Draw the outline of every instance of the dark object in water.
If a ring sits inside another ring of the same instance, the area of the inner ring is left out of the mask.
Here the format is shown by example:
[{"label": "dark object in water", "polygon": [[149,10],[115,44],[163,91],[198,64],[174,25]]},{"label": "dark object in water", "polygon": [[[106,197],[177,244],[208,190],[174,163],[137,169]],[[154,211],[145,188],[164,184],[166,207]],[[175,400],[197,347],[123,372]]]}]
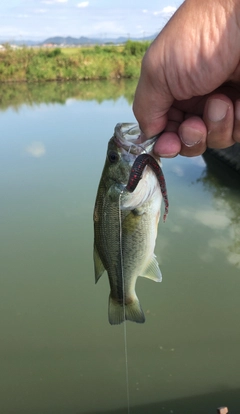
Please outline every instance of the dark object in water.
[{"label": "dark object in water", "polygon": [[206,153],[209,153],[223,162],[232,168],[239,173],[240,173],[240,143],[235,143],[234,145],[228,148],[224,149],[207,149]]},{"label": "dark object in water", "polygon": [[135,160],[131,170],[128,183],[126,187],[126,191],[133,192],[137,186],[142,176],[142,172],[147,165],[152,169],[156,176],[158,180],[165,205],[165,212],[163,218],[164,223],[167,217],[169,204],[168,199],[166,185],[164,176],[161,168],[155,159],[151,155],[147,154],[141,154]]}]

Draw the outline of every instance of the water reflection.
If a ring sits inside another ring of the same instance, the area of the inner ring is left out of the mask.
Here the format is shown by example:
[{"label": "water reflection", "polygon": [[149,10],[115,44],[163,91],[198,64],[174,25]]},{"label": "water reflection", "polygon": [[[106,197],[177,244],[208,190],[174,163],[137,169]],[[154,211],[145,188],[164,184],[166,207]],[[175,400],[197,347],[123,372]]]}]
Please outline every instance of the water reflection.
[{"label": "water reflection", "polygon": [[[112,412],[126,412],[126,385],[123,328],[108,325],[107,314],[109,287],[106,274],[95,287],[92,255],[93,235],[92,213],[97,187],[105,158],[107,143],[117,122],[135,122],[130,106],[135,86],[132,82],[119,83],[94,82],[84,83],[1,86],[0,186],[1,190],[0,225],[0,327],[1,331],[0,352],[0,412],[11,414],[64,414]],[[196,414],[213,412],[218,405],[227,404],[233,412],[238,412],[240,380],[238,368],[240,364],[239,297],[240,286],[239,269],[239,189],[231,186],[232,179],[221,184],[211,175],[201,157],[190,159],[179,157],[163,161],[170,203],[169,215],[166,223],[160,223],[156,251],[163,275],[163,281],[160,285],[142,278],[137,282],[137,291],[146,312],[146,323],[142,326],[127,323],[130,399],[132,412],[167,412]]]},{"label": "water reflection", "polygon": [[15,83],[11,85],[7,84],[1,84],[0,110],[5,110],[11,107],[17,110],[24,104],[30,106],[43,103],[46,104],[55,103],[64,105],[65,104],[69,104],[74,99],[78,100],[89,101],[93,100],[99,103],[103,102],[105,100],[111,100],[115,101],[123,96],[130,105],[132,103],[136,85],[136,80],[128,80],[120,79],[118,80],[102,81],[62,82],[49,82],[40,84],[30,83]]},{"label": "water reflection", "polygon": [[217,160],[210,154],[206,153],[205,158],[207,163],[207,167],[200,179],[206,188],[213,196],[215,210],[210,212],[203,217],[202,223],[211,227],[220,228],[224,230],[224,236],[210,239],[208,243],[209,247],[217,249],[226,254],[229,262],[240,269],[240,197],[239,174],[227,166],[222,162]]},{"label": "water reflection", "polygon": [[31,156],[36,158],[43,157],[41,156],[45,155],[46,151],[44,144],[41,142],[32,142],[31,144],[26,147],[26,152]]}]

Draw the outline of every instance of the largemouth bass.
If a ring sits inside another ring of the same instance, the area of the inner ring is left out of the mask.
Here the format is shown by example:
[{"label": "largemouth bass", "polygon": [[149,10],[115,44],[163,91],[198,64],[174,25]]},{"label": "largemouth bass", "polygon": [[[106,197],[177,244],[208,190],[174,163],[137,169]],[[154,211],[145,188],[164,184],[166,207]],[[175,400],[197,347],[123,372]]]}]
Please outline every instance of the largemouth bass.
[{"label": "largemouth bass", "polygon": [[[107,156],[98,189],[94,211],[94,253],[95,281],[97,282],[105,270],[107,271],[110,285],[109,308],[108,315],[110,324],[119,324],[126,320],[142,323],[146,320],[135,291],[135,286],[138,276],[145,277],[160,283],[162,276],[154,253],[162,196],[160,182],[165,201],[167,213],[167,195],[161,180],[162,176],[156,173],[156,167],[160,166],[160,160],[153,155],[152,150],[156,138],[141,143],[139,142],[140,132],[139,127],[134,124],[117,124],[113,136],[108,143]],[[136,163],[142,154],[151,154],[142,157],[141,162]]]}]

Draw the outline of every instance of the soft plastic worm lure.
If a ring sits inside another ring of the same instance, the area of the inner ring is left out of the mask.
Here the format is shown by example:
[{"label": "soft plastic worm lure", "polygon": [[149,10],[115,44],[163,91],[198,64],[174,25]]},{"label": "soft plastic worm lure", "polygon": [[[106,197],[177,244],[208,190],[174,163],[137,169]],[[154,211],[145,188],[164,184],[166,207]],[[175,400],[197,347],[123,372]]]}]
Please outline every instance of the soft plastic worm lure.
[{"label": "soft plastic worm lure", "polygon": [[163,198],[165,205],[165,210],[163,218],[164,223],[167,217],[169,204],[168,199],[166,185],[164,176],[161,168],[155,159],[150,155],[145,153],[138,156],[135,161],[132,167],[127,185],[126,190],[130,192],[133,192],[137,186],[142,176],[142,172],[147,165],[152,169],[156,176],[158,180]]}]

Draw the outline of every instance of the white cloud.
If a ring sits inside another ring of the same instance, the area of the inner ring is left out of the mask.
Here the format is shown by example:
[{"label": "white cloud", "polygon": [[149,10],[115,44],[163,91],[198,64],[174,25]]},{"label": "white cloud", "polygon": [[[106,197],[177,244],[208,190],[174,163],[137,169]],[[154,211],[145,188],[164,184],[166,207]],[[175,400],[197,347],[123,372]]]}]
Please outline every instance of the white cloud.
[{"label": "white cloud", "polygon": [[176,165],[172,167],[172,170],[177,176],[182,177],[184,176],[184,172],[183,168],[177,165]]},{"label": "white cloud", "polygon": [[114,21],[105,21],[103,20],[102,22],[96,23],[92,26],[94,30],[95,33],[110,33],[114,34],[115,33],[119,35],[122,34],[126,34],[126,32],[123,26]]},{"label": "white cloud", "polygon": [[44,144],[41,142],[39,142],[35,141],[37,142],[33,142],[26,148],[26,152],[31,156],[35,158],[39,158],[46,154],[46,150]]},{"label": "white cloud", "polygon": [[202,157],[203,156],[198,156],[196,157],[192,157],[190,158],[190,162],[195,165],[201,167],[205,167],[206,165],[206,163]]},{"label": "white cloud", "polygon": [[176,7],[170,6],[166,6],[168,7],[164,7],[162,10],[153,12],[153,15],[156,16],[160,15],[163,16],[167,16],[167,17],[172,15],[177,9]]},{"label": "white cloud", "polygon": [[83,1],[85,2],[78,3],[77,6],[79,8],[83,8],[88,7],[89,3],[88,1]]},{"label": "white cloud", "polygon": [[47,10],[45,9],[36,9],[33,11],[37,14],[43,14],[47,12]]},{"label": "white cloud", "polygon": [[166,6],[168,7],[164,7],[162,11],[164,13],[174,13],[177,9],[176,7],[172,6]]},{"label": "white cloud", "polygon": [[[227,210],[220,211],[214,210],[203,210],[183,209],[179,212],[182,217],[188,219],[197,220],[201,224],[211,229],[214,236],[208,240],[207,244],[203,246],[202,251],[198,252],[202,261],[209,263],[215,260],[215,254],[213,254],[213,250],[218,250],[224,255],[229,263],[239,269],[240,269],[240,254],[239,250],[240,234],[240,230],[236,231],[237,226],[233,224],[227,216]],[[180,228],[175,230],[180,232]],[[171,228],[170,226],[170,231],[174,231]]]},{"label": "white cloud", "polygon": [[169,225],[169,230],[173,233],[181,233],[183,232],[183,228],[179,225],[172,223]]},{"label": "white cloud", "polygon": [[210,228],[215,230],[218,229],[222,229],[229,228],[231,222],[230,218],[227,217],[227,213],[226,210],[220,211],[218,211],[214,209],[208,209],[203,210],[201,209],[197,210],[183,209],[180,212],[181,216],[193,219]]},{"label": "white cloud", "polygon": [[65,101],[65,105],[69,106],[76,102],[77,100],[74,98],[69,98]]},{"label": "white cloud", "polygon": [[201,223],[210,228],[215,229],[223,229],[229,226],[231,220],[227,217],[225,212],[220,212],[213,210],[206,210],[204,211],[197,211],[195,214],[195,218]]},{"label": "white cloud", "polygon": [[13,37],[28,36],[30,32],[21,30],[20,29],[14,26],[6,26],[4,27],[0,26],[0,34],[1,36],[5,36],[9,37],[9,36]]},{"label": "white cloud", "polygon": [[240,269],[240,254],[238,253],[231,253],[228,255],[228,259],[229,263],[230,263]]},{"label": "white cloud", "polygon": [[62,3],[66,3],[69,1],[67,0],[42,0],[43,5],[44,4],[49,4],[47,5],[52,4]]},{"label": "white cloud", "polygon": [[228,261],[231,265],[235,266],[240,269],[240,254],[237,250],[237,248],[235,252],[234,250],[235,250],[233,246],[235,246],[235,239],[233,239],[227,235],[227,237],[214,238],[209,240],[208,245],[210,248],[214,248],[220,251],[225,254]]},{"label": "white cloud", "polygon": [[227,251],[227,249],[229,245],[229,239],[225,237],[217,237],[219,238],[215,238],[209,239],[208,244],[209,247],[212,248],[218,249],[222,251]]},{"label": "white cloud", "polygon": [[209,263],[213,262],[215,258],[210,249],[207,250],[209,251],[206,251],[199,253],[199,256],[201,260],[205,263]]},{"label": "white cloud", "polygon": [[[138,37],[140,38],[154,34],[160,31],[163,25],[169,18],[168,13],[174,9],[167,7],[159,7],[154,9],[152,4],[146,4],[139,8],[139,5],[131,4],[122,0],[121,4],[115,4],[113,1],[109,7],[106,6],[106,2],[96,2],[96,8],[91,2],[91,0],[33,0],[23,3],[31,3],[34,7],[35,11],[31,8],[17,8],[13,13],[9,14],[0,26],[0,36],[4,37],[4,33],[10,33],[6,36],[18,40],[22,33],[35,40],[43,40],[53,35],[78,37],[82,35],[92,37],[106,36],[107,37],[117,37],[122,35],[130,37]],[[153,11],[158,9],[162,13],[158,16],[154,16]],[[19,18],[19,14],[23,15],[27,14],[26,18]],[[126,13],[126,2],[130,13]],[[175,1],[172,5],[177,5],[180,0]],[[5,9],[7,15],[7,7],[3,1]],[[80,13],[75,13],[77,9]],[[61,22],[65,18],[64,24]],[[26,26],[26,20],[28,20],[28,24]],[[170,4],[165,2],[165,5]]]}]

